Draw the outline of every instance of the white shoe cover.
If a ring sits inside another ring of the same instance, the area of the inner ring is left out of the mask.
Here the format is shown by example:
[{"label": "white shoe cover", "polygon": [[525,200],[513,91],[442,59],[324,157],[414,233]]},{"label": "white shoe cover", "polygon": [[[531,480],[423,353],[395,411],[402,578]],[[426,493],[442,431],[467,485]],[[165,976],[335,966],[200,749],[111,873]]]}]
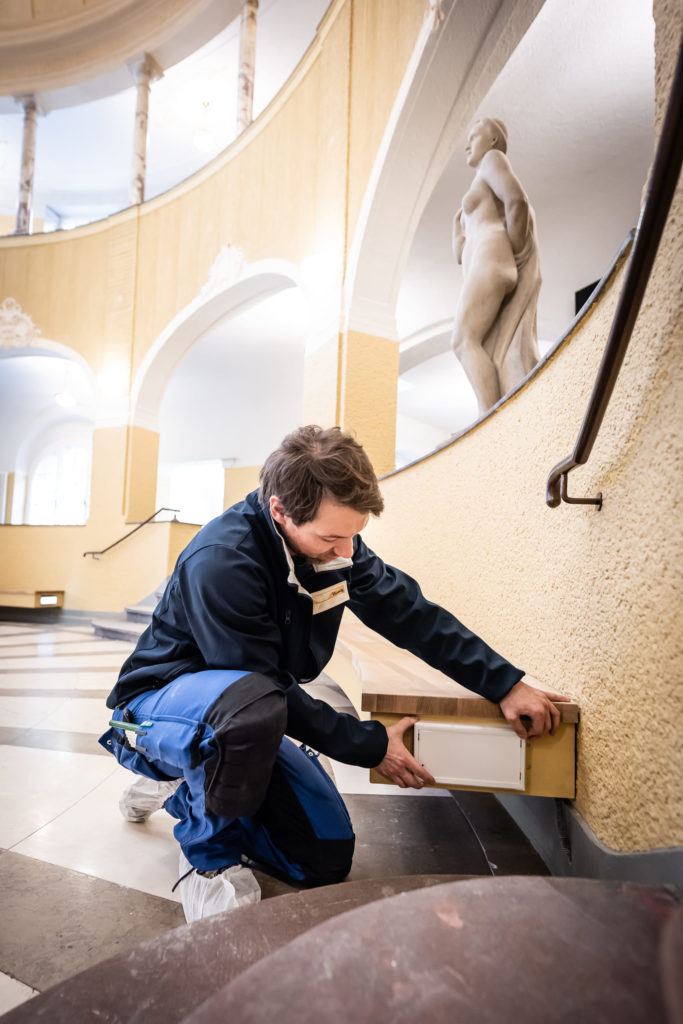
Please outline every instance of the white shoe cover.
[{"label": "white shoe cover", "polygon": [[[214,878],[207,878],[193,871],[180,882],[179,889],[186,921],[191,923],[215,914],[245,906],[258,903],[261,897],[261,891],[253,872],[245,865],[236,865],[227,868]],[[192,870],[181,849],[179,861],[179,878]]]},{"label": "white shoe cover", "polygon": [[159,781],[143,776],[139,776],[126,789],[120,798],[119,805],[121,813],[125,820],[132,822],[145,822],[153,812],[161,808],[165,802],[177,789],[183,780]]}]

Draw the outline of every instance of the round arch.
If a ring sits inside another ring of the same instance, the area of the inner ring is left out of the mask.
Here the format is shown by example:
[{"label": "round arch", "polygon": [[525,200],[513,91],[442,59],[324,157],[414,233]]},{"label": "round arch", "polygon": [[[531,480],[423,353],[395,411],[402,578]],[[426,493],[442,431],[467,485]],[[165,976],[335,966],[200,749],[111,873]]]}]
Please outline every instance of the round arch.
[{"label": "round arch", "polygon": [[249,264],[238,270],[231,280],[220,279],[214,286],[209,282],[196,298],[179,312],[156,339],[144,357],[136,374],[131,392],[130,411],[130,424],[158,431],[159,409],[166,385],[175,367],[203,333],[219,321],[242,313],[252,306],[286,289],[299,287],[310,302],[309,291],[302,280],[298,267],[289,261],[270,259]]}]

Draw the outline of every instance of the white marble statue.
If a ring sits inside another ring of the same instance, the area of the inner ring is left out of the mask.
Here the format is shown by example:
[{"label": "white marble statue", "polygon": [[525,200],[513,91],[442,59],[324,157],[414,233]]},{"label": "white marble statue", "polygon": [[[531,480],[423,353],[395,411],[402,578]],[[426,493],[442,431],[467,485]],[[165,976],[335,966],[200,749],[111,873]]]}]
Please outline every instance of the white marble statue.
[{"label": "white marble statue", "polygon": [[475,122],[470,129],[465,150],[468,164],[477,171],[453,222],[453,250],[463,269],[463,284],[456,312],[452,340],[453,351],[461,363],[475,391],[481,415],[517,384],[538,361],[536,310],[541,281],[534,213],[528,199],[507,158],[507,131],[502,121],[486,118]]}]

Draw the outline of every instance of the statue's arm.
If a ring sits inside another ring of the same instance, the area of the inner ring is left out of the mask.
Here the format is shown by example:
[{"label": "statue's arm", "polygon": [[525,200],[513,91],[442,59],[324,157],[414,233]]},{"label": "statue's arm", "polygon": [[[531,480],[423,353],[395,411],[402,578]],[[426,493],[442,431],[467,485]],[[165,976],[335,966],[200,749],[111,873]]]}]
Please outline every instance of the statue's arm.
[{"label": "statue's arm", "polygon": [[452,239],[452,248],[459,265],[462,261],[462,254],[465,242],[465,236],[462,225],[462,208],[460,208],[455,215],[453,222]]},{"label": "statue's arm", "polygon": [[479,173],[504,206],[506,227],[514,253],[518,253],[524,246],[529,229],[530,209],[528,199],[505,154],[497,150],[490,150],[481,162]]}]

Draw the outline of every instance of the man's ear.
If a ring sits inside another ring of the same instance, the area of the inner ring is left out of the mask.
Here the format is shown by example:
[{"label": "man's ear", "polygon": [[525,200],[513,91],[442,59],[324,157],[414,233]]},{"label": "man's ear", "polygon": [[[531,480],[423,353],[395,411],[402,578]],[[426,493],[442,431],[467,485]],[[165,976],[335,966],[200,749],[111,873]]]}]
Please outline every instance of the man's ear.
[{"label": "man's ear", "polygon": [[272,495],[269,500],[269,507],[271,516],[274,520],[284,526],[285,513],[282,504],[277,496]]}]

